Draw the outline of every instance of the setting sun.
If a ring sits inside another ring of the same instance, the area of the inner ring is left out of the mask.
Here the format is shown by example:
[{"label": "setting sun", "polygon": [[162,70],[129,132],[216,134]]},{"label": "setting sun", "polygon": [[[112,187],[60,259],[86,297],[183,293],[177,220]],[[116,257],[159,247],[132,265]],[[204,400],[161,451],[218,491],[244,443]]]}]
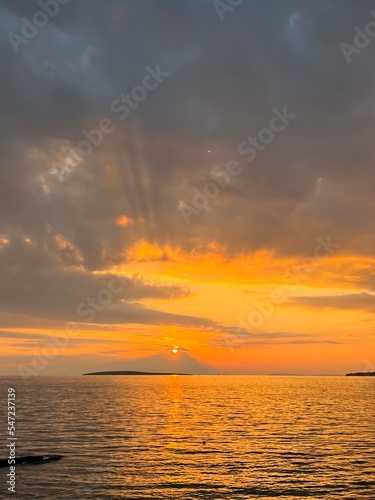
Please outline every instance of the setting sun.
[{"label": "setting sun", "polygon": [[172,349],[172,353],[176,355],[177,354],[179,353],[179,349],[178,346],[176,346]]}]

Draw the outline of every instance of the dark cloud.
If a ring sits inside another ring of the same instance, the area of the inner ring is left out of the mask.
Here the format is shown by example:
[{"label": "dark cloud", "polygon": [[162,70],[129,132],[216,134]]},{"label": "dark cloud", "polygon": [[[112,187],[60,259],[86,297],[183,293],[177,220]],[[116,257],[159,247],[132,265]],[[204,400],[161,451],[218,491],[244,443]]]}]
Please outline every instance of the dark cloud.
[{"label": "dark cloud", "polygon": [[[22,30],[21,16],[31,17],[40,7],[36,1],[2,0],[0,4],[2,23],[0,50],[2,63],[0,135],[0,233],[9,243],[0,249],[0,310],[72,320],[76,306],[103,283],[89,274],[126,261],[126,251],[141,239],[191,250],[198,244],[204,246],[215,240],[226,247],[228,254],[268,249],[283,256],[310,254],[317,237],[338,232],[346,251],[371,256],[375,249],[375,237],[373,232],[375,175],[373,167],[375,126],[372,101],[375,76],[373,41],[348,65],[338,45],[344,41],[352,43],[355,25],[364,26],[370,18],[373,1],[331,0],[286,0],[280,3],[269,0],[244,2],[220,22],[211,1],[142,0],[138,1],[76,0],[68,4],[15,55],[6,34]],[[111,306],[99,321],[120,322],[175,322],[206,324],[203,320],[158,313],[130,302],[148,297],[165,298],[187,294],[182,290],[137,282],[122,302]],[[187,226],[177,208],[180,201],[192,204],[193,188],[203,190],[212,169],[222,169],[232,158],[240,162],[244,170]],[[282,110],[284,106],[298,117],[250,164],[236,152],[238,144],[268,125],[274,108]],[[96,128],[103,117],[112,119],[116,128],[91,154],[66,172],[61,182],[51,167],[54,160],[73,162],[64,147],[75,147],[83,139],[82,130]],[[171,75],[122,121],[110,111],[112,101],[141,83],[147,68],[159,66]],[[132,223],[125,227],[116,224],[116,219],[124,214]],[[27,237],[33,242],[31,247],[24,242]]]},{"label": "dark cloud", "polygon": [[80,323],[84,321],[100,323],[140,323],[193,324],[212,325],[210,321],[198,318],[193,318],[154,311],[140,305],[136,301],[147,298],[158,299],[183,298],[189,296],[189,290],[185,287],[174,285],[162,285],[136,277],[118,276],[108,273],[94,275],[81,267],[74,251],[63,242],[50,239],[48,241],[30,244],[16,237],[2,251],[3,266],[0,272],[0,311],[4,313],[12,313],[46,319]]}]

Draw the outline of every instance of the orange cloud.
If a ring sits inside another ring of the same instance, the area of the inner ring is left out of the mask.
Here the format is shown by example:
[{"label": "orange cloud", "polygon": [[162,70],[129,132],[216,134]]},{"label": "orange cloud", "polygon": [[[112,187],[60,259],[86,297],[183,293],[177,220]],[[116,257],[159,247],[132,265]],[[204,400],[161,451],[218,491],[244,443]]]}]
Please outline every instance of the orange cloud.
[{"label": "orange cloud", "polygon": [[128,217],[124,215],[123,215],[116,217],[116,224],[117,226],[126,227],[134,224],[134,221]]}]

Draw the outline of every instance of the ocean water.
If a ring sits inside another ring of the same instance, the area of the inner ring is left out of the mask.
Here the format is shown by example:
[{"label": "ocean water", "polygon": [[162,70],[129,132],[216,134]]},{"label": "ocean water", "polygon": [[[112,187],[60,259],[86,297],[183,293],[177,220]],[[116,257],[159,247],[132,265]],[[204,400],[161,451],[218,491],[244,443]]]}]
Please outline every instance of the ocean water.
[{"label": "ocean water", "polygon": [[91,376],[87,377],[43,377],[31,379],[26,385],[20,378],[0,378],[1,404],[1,458],[6,458],[6,413],[5,404],[8,386],[17,390],[17,455],[40,454],[63,454],[62,461],[41,465],[16,466],[16,494],[7,493],[6,478],[7,469],[0,469],[0,498],[43,499],[130,499],[134,500],[159,499],[285,499],[375,499],[375,378],[313,377],[190,376]]}]

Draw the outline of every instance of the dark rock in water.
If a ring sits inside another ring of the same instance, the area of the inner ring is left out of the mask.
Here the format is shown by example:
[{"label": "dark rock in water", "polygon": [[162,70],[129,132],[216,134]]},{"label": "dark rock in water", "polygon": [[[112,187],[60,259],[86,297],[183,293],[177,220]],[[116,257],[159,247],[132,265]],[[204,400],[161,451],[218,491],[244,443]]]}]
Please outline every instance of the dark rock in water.
[{"label": "dark rock in water", "polygon": [[8,459],[0,459],[0,468],[8,467],[11,465],[29,465],[29,464],[34,465],[47,463],[49,462],[61,460],[64,456],[56,455],[49,456],[29,456],[19,457],[15,458],[15,464],[12,461],[9,465]]}]

